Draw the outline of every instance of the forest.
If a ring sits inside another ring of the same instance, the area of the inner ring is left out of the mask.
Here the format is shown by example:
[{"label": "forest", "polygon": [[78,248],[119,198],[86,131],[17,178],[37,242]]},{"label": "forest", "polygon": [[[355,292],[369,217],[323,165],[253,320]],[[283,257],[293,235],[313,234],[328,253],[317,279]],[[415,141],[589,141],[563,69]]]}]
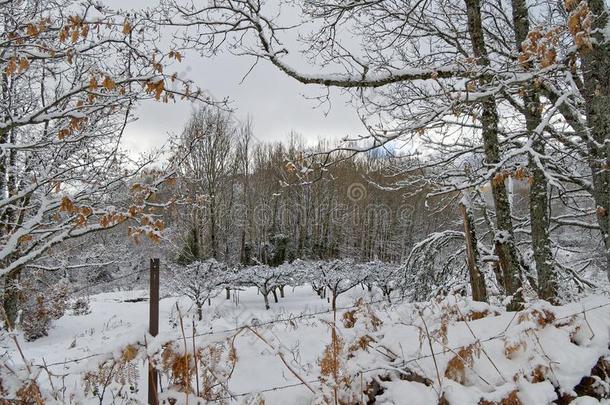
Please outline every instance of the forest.
[{"label": "forest", "polygon": [[[0,0],[0,404],[428,404],[520,405],[525,404],[609,404],[610,398],[610,7],[606,0],[146,0],[121,5],[112,0]],[[298,131],[289,126],[270,135],[259,129],[282,115],[296,119],[301,106],[273,104],[284,91],[281,79],[300,87],[306,104],[329,129]],[[258,115],[236,107],[235,100],[210,88],[215,80],[214,71],[238,85],[266,76],[265,94],[256,94]],[[341,99],[363,130],[331,136],[329,114]],[[141,122],[156,122],[152,110],[171,125],[159,147],[150,132],[136,131]],[[232,77],[228,64],[244,64],[243,76]]]}]

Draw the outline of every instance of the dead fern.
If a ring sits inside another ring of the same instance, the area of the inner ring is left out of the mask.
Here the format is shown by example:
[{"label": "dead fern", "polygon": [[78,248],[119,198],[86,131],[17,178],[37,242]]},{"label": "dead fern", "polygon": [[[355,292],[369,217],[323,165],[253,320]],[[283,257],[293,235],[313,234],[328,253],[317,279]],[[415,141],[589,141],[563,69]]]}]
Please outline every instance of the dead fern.
[{"label": "dead fern", "polygon": [[455,355],[448,363],[445,372],[445,377],[453,380],[463,385],[469,384],[467,370],[473,367],[474,363],[474,357],[480,355],[480,346],[477,344],[470,344],[472,345],[465,346],[459,349]]},{"label": "dead fern", "polygon": [[168,378],[172,388],[178,391],[183,392],[191,393],[191,385],[190,381],[194,374],[194,363],[191,361],[193,356],[189,353],[182,353],[176,350],[171,343],[164,347],[161,356],[161,370]]}]

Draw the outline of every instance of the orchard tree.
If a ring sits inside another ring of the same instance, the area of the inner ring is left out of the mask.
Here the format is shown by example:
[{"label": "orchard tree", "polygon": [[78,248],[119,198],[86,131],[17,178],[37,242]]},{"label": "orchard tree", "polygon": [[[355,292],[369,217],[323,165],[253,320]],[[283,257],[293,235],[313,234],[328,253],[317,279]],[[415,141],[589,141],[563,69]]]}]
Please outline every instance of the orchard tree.
[{"label": "orchard tree", "polygon": [[321,277],[322,283],[328,290],[331,294],[330,300],[332,310],[336,318],[337,300],[338,296],[350,290],[365,281],[368,275],[367,271],[363,271],[362,267],[356,267],[352,261],[333,260],[333,261],[325,263],[321,266]]},{"label": "orchard tree", "polygon": [[205,261],[196,261],[186,265],[174,265],[170,266],[170,270],[171,274],[169,282],[170,288],[173,292],[190,298],[195,306],[198,320],[203,320],[203,305],[208,301],[217,296],[224,287],[232,283],[231,273],[228,272],[226,265],[220,263],[213,259],[209,259]]},{"label": "orchard tree", "polygon": [[376,286],[381,290],[384,297],[386,297],[389,303],[391,303],[391,293],[397,289],[402,278],[401,275],[400,266],[392,263],[387,263],[379,260],[361,264],[362,271],[366,276],[366,282]]},{"label": "orchard tree", "polygon": [[258,265],[245,268],[239,272],[239,277],[242,283],[257,287],[264,299],[265,309],[270,310],[269,297],[270,293],[276,294],[275,291],[282,282],[281,278],[282,274],[277,268],[270,267],[266,265]]}]

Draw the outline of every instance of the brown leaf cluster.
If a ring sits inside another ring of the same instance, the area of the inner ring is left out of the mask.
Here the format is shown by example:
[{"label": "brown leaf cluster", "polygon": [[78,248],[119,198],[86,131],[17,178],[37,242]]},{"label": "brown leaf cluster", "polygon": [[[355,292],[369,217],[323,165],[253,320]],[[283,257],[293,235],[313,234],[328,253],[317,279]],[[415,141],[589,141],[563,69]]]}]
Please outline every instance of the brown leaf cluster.
[{"label": "brown leaf cluster", "polygon": [[527,36],[527,40],[522,44],[522,48],[519,57],[519,61],[524,68],[528,66],[533,62],[537,62],[541,68],[545,68],[555,63],[557,58],[557,47],[562,31],[561,27],[557,27],[546,30],[540,27],[529,32]]},{"label": "brown leaf cluster", "polygon": [[564,5],[569,14],[567,22],[567,27],[573,38],[576,46],[581,53],[582,54],[586,53],[592,49],[591,32],[593,17],[586,0],[579,1],[577,0],[565,0]]},{"label": "brown leaf cluster", "polygon": [[467,369],[473,367],[474,363],[474,357],[479,356],[480,350],[480,346],[477,344],[470,344],[472,345],[465,346],[459,349],[455,355],[448,363],[445,372],[445,377],[464,385],[468,384],[467,373]]}]

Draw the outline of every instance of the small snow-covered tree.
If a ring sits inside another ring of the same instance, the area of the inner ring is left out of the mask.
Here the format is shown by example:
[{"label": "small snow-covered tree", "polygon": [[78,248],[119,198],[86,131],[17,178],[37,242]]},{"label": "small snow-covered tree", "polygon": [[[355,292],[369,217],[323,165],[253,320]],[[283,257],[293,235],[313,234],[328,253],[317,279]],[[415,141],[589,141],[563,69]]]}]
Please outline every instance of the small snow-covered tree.
[{"label": "small snow-covered tree", "polygon": [[31,341],[47,335],[53,321],[63,316],[68,305],[68,283],[66,279],[61,279],[54,283],[50,283],[46,280],[42,271],[38,270],[32,272],[28,278],[23,280],[16,285],[20,301],[21,315],[18,319],[19,325],[23,331],[26,340]]},{"label": "small snow-covered tree", "polygon": [[218,295],[224,286],[230,283],[231,274],[227,271],[227,267],[213,259],[203,261],[197,261],[184,266],[180,265],[172,265],[170,268],[171,274],[171,278],[169,282],[170,288],[175,292],[186,296],[191,299],[196,309],[197,319],[201,321],[203,317],[203,306],[205,302]]},{"label": "small snow-covered tree", "polygon": [[324,264],[321,268],[321,279],[323,284],[331,293],[331,303],[332,309],[336,317],[336,304],[338,296],[350,290],[354,287],[363,282],[366,278],[366,274],[357,265],[356,267],[352,261],[340,260],[335,260]]},{"label": "small snow-covered tree", "polygon": [[295,278],[301,280],[301,284],[309,284],[320,298],[325,298],[325,292],[326,288],[322,276],[322,268],[326,263],[322,261],[311,261],[295,260],[291,265]]},{"label": "small snow-covered tree", "polygon": [[378,287],[382,292],[383,296],[387,298],[388,302],[391,302],[391,293],[397,288],[398,280],[399,266],[395,264],[376,260],[371,262],[361,264],[360,267],[362,268],[361,272],[365,274],[367,282]]},{"label": "small snow-covered tree", "polygon": [[263,297],[265,305],[265,309],[270,309],[269,301],[268,297],[270,293],[274,292],[277,287],[282,283],[282,271],[266,265],[258,265],[243,269],[239,274],[239,278],[244,282],[253,286],[257,287]]}]

